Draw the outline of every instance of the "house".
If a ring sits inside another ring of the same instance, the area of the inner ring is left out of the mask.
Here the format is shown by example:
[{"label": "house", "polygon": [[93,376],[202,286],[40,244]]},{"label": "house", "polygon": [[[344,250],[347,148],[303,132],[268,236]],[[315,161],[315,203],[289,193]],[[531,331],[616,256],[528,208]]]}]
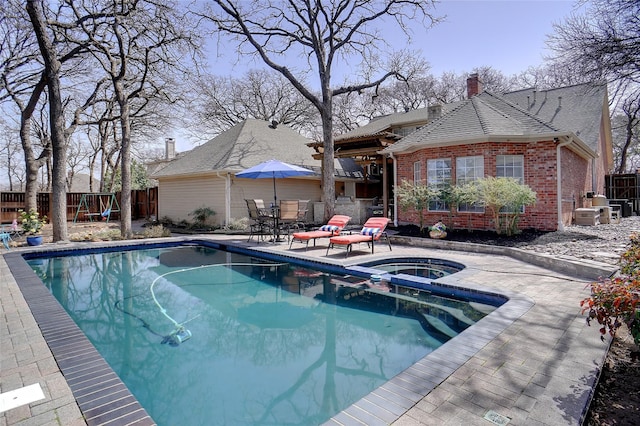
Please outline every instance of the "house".
[{"label": "house", "polygon": [[[158,218],[167,217],[174,221],[193,221],[189,214],[201,206],[212,208],[216,213],[212,220],[217,225],[229,224],[231,220],[248,216],[245,199],[262,199],[267,202],[273,199],[273,181],[269,179],[253,179],[235,178],[236,173],[270,159],[275,159],[314,170],[317,174],[298,178],[276,179],[278,200],[289,199],[301,199],[319,202],[322,194],[320,168],[322,163],[312,157],[313,150],[307,146],[310,141],[286,125],[254,119],[247,119],[200,146],[182,154],[166,164],[150,177],[158,181]],[[358,181],[360,172],[336,162],[336,181],[344,183]]]},{"label": "house", "polygon": [[[439,118],[455,107],[456,103],[444,105],[437,105],[376,117],[367,124],[335,137],[334,142],[336,158],[351,158],[364,169],[364,180],[356,184],[354,198],[359,199],[379,198],[385,215],[393,211],[392,206],[393,187],[395,183],[392,171],[392,159],[387,155],[380,155],[380,151],[415,131],[429,122]],[[316,150],[315,158],[321,158],[322,144],[318,142],[308,144]]]},{"label": "house", "polygon": [[[609,117],[607,89],[605,84],[584,84],[548,90],[529,89],[499,95],[483,91],[477,75],[473,75],[467,80],[469,98],[456,104],[441,116],[379,152],[394,160],[394,181],[422,182],[431,185],[461,184],[477,178],[489,176],[509,176],[518,178],[538,194],[536,205],[526,207],[519,224],[520,229],[559,230],[571,223],[575,209],[586,205],[589,193],[604,193],[604,176],[613,166],[611,127]],[[432,203],[425,215],[427,223],[443,220],[459,228],[482,229],[494,229],[490,215],[476,206],[449,206],[441,203]],[[396,222],[416,223],[416,211],[396,212]]]}]

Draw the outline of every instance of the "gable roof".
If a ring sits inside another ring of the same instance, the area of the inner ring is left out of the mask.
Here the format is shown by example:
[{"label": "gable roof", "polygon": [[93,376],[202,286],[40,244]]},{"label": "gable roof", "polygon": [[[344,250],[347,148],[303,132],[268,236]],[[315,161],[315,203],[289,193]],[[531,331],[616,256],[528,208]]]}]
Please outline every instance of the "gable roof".
[{"label": "gable roof", "polygon": [[197,147],[171,162],[167,166],[156,172],[152,177],[159,178],[171,176],[188,175],[216,172],[237,172],[274,158],[288,163],[305,167],[319,166],[320,162],[312,158],[314,150],[305,145],[310,141],[286,125],[281,124],[274,127],[266,121],[254,119],[247,119],[224,132],[204,144]]},{"label": "gable roof", "polygon": [[[422,125],[427,122],[429,117],[428,108],[419,108],[411,111],[394,113],[379,117],[373,119],[367,124],[340,135],[336,136],[335,141],[357,138],[383,136],[387,136],[393,127],[405,126],[411,124]],[[442,106],[442,114],[445,114],[455,107],[458,103],[450,103]]]},{"label": "gable roof", "polygon": [[505,141],[536,140],[564,136],[574,136],[574,149],[589,157],[596,157],[599,138],[599,127],[603,111],[603,99],[606,99],[606,86],[604,89],[588,85],[592,90],[578,87],[557,89],[553,96],[564,96],[560,107],[550,101],[551,95],[547,94],[546,106],[538,102],[538,108],[522,108],[519,102],[526,101],[527,91],[521,91],[501,96],[486,91],[462,102],[440,118],[428,124],[381,151],[385,153],[410,152],[429,146],[453,145],[486,141]]}]

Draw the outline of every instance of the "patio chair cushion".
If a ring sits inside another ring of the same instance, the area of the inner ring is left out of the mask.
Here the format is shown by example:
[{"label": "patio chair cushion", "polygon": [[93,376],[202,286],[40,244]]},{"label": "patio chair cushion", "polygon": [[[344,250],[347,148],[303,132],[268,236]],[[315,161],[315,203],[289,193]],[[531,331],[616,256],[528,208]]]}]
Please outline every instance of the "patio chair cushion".
[{"label": "patio chair cushion", "polygon": [[340,227],[335,225],[324,225],[319,228],[319,231],[332,232],[334,232],[340,229]]},{"label": "patio chair cushion", "polygon": [[381,229],[377,228],[373,228],[365,227],[361,230],[361,235],[372,236],[373,236],[379,233]]}]

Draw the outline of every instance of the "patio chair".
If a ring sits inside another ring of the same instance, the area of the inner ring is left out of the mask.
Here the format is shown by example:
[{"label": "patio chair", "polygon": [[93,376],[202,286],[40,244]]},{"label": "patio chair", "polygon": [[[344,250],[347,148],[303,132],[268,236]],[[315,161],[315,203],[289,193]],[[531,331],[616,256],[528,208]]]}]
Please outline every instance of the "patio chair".
[{"label": "patio chair", "polygon": [[0,239],[2,243],[7,250],[11,250],[9,244],[12,240],[10,231],[7,229],[5,229],[4,225],[0,225]]},{"label": "patio chair", "polygon": [[388,244],[390,251],[392,250],[390,242],[385,230],[390,221],[388,218],[380,217],[372,217],[367,220],[359,234],[347,235],[341,235],[330,238],[326,255],[328,255],[330,249],[337,245],[346,246],[346,257],[348,257],[349,253],[352,249],[353,244],[366,242],[367,244],[371,246],[371,253],[374,253],[375,242],[384,237]]},{"label": "patio chair", "polygon": [[313,240],[315,246],[317,238],[327,238],[339,235],[348,222],[350,221],[351,217],[343,215],[334,215],[326,224],[317,230],[305,232],[297,232],[292,235],[289,249],[291,249],[293,243],[295,240],[306,243],[305,251],[308,247],[309,240]]},{"label": "patio chair", "polygon": [[308,208],[310,200],[299,200],[298,203],[298,212],[297,227],[299,228],[306,229],[307,223],[307,218]]},{"label": "patio chair", "polygon": [[281,200],[280,205],[278,222],[279,222],[280,231],[286,231],[288,241],[290,238],[291,228],[297,228],[298,218],[298,208],[299,204],[298,200]]},{"label": "patio chair", "polygon": [[263,209],[258,208],[256,200],[246,199],[250,222],[250,233],[248,241],[252,240],[254,235],[257,235],[257,242],[259,243],[261,238],[268,234],[271,234],[270,230],[272,226],[273,217],[270,215]]}]

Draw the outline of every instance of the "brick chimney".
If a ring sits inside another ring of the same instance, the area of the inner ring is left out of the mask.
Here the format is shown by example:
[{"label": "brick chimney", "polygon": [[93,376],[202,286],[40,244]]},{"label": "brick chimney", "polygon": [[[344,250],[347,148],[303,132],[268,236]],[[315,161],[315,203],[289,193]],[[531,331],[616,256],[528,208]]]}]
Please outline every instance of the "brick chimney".
[{"label": "brick chimney", "polygon": [[467,82],[467,94],[468,98],[470,98],[481,93],[482,91],[482,84],[477,73],[473,73],[468,77]]},{"label": "brick chimney", "polygon": [[175,140],[172,138],[166,138],[165,141],[165,160],[170,160],[174,159],[176,155],[175,148]]}]

